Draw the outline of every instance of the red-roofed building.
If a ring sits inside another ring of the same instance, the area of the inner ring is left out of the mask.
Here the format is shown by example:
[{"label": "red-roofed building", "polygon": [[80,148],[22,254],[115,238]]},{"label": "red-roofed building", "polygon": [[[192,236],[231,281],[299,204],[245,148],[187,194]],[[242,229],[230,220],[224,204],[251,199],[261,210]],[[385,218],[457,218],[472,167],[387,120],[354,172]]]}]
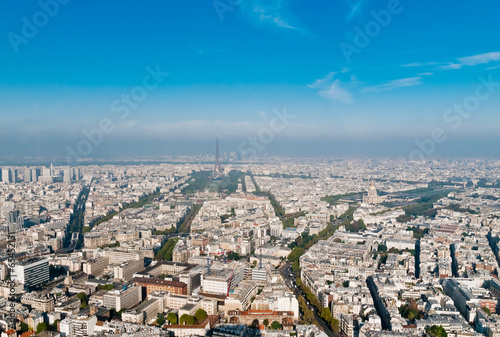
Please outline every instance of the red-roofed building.
[{"label": "red-roofed building", "polygon": [[9,330],[5,332],[2,332],[1,337],[17,337],[17,335],[16,330],[12,329]]},{"label": "red-roofed building", "polygon": [[20,335],[19,337],[28,337],[34,335],[35,335],[35,331],[31,330],[29,331],[28,331]]},{"label": "red-roofed building", "polygon": [[266,318],[269,322],[277,321],[282,324],[284,329],[293,329],[294,319],[294,313],[291,311],[284,311],[262,310],[252,310],[246,311],[232,310],[228,312],[229,323],[240,324],[252,325],[256,326],[258,325],[262,325]]},{"label": "red-roofed building", "polygon": [[183,282],[165,280],[157,278],[146,278],[138,277],[133,279],[136,285],[140,286],[146,289],[146,296],[155,291],[167,291],[173,294],[187,295],[188,291],[187,284]]}]

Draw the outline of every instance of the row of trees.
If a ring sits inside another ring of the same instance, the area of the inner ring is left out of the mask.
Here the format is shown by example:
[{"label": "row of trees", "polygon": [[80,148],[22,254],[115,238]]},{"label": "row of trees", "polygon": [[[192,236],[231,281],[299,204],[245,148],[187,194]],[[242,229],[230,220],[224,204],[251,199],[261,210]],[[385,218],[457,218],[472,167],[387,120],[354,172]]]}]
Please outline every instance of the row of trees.
[{"label": "row of trees", "polygon": [[347,224],[346,225],[345,227],[347,231],[352,232],[358,232],[366,230],[367,228],[365,224],[363,219],[358,219],[360,220],[353,221]]},{"label": "row of trees", "polygon": [[435,202],[447,196],[448,191],[444,191],[428,196],[424,196],[418,199],[418,201],[414,204],[403,207],[404,212],[405,210],[405,215],[399,216],[397,219],[398,222],[407,222],[416,217],[421,216],[432,218],[436,217],[437,211],[433,206]]},{"label": "row of trees", "polygon": [[172,259],[172,254],[176,244],[179,239],[177,238],[170,238],[160,250],[159,250],[155,256],[155,259],[158,260],[171,261]]},{"label": "row of trees", "polygon": [[155,191],[149,194],[145,194],[140,197],[138,201],[124,204],[122,206],[118,211],[113,211],[109,212],[106,216],[103,216],[95,220],[91,223],[89,227],[84,227],[85,231],[86,232],[90,231],[93,227],[97,226],[102,223],[106,222],[110,220],[115,216],[124,210],[131,208],[139,208],[144,206],[152,202],[156,198],[160,196],[161,194],[160,190],[157,188]]},{"label": "row of trees", "polygon": [[[308,249],[316,243],[321,240],[325,240],[332,236],[338,228],[338,226],[334,226],[332,223],[328,223],[326,228],[317,234],[312,236],[305,232],[293,242],[289,246],[292,250],[287,259],[292,263],[292,267],[293,271],[297,273],[299,269],[298,260],[304,253]],[[355,208],[351,206],[341,217],[342,221],[340,225],[345,225],[349,223],[352,219]]]},{"label": "row of trees", "polygon": [[[311,236],[306,233],[304,233],[292,243],[289,247],[293,249],[291,253],[289,254],[288,259],[292,264],[292,269],[296,276],[295,282],[305,295],[307,299],[312,305],[316,307],[321,318],[327,322],[333,331],[339,331],[340,327],[340,322],[331,315],[330,309],[324,308],[316,297],[302,282],[300,278],[300,271],[299,260],[305,251],[320,240],[325,240],[332,236],[338,227],[328,222],[328,226],[317,235]],[[319,325],[318,324],[314,317],[314,313],[309,309],[304,298],[299,296],[299,304],[302,314],[302,323]],[[350,207],[341,217],[342,220],[341,225],[349,224],[352,220],[355,207]]]},{"label": "row of trees", "polygon": [[188,213],[182,220],[178,226],[178,232],[181,233],[189,233],[190,231],[191,224],[200,209],[201,209],[202,205],[200,204],[195,204],[190,209]]},{"label": "row of trees", "polygon": [[[69,224],[67,230],[68,236],[67,238],[68,242],[72,234],[71,233],[75,232],[83,234],[85,211],[85,206],[90,190],[89,186],[85,185],[82,189],[75,204],[74,213],[70,215],[70,219]],[[80,236],[76,248],[79,248],[83,242],[81,235]]]},{"label": "row of trees", "polygon": [[178,325],[176,324],[185,325],[192,325],[196,323],[203,323],[208,316],[205,310],[200,308],[196,312],[194,316],[186,315],[188,314],[183,314],[180,318],[174,313],[169,313],[166,317],[162,314],[158,314],[156,323],[161,326],[167,322],[171,325]]},{"label": "row of trees", "polygon": [[[303,284],[300,277],[296,277],[295,281],[297,286],[301,289],[306,298],[312,306],[313,305],[317,310],[320,316],[326,323],[328,323],[331,329],[336,332],[340,332],[340,321],[333,317],[329,308],[324,308],[321,303],[311,291],[308,287]],[[311,322],[307,324],[313,324],[318,325],[314,319],[314,315],[305,303],[301,303],[301,297],[303,301],[304,299],[303,297],[299,296],[299,305],[303,314],[303,320],[307,322],[309,321]]]}]

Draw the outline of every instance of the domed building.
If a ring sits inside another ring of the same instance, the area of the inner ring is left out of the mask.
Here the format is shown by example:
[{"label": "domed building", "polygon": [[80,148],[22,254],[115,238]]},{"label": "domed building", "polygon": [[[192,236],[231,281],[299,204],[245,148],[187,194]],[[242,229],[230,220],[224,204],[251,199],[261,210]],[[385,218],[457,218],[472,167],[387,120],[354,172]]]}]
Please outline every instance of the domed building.
[{"label": "domed building", "polygon": [[373,181],[372,181],[370,186],[369,186],[367,195],[363,196],[363,203],[366,204],[378,204],[383,202],[386,198],[385,196],[379,196]]}]

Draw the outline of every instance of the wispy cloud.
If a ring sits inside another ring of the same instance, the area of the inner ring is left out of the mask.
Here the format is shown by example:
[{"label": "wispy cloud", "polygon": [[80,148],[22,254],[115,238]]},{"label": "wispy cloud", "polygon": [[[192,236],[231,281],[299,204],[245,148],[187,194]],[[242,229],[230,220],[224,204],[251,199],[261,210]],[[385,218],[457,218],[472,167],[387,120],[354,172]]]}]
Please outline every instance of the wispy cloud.
[{"label": "wispy cloud", "polygon": [[351,94],[341,87],[341,82],[337,79],[329,86],[331,87],[326,90],[320,90],[319,93],[321,96],[331,100],[337,101],[345,104],[352,103],[353,101]]},{"label": "wispy cloud", "polygon": [[413,62],[415,63],[404,64],[400,66],[405,67],[415,67],[432,66],[437,65],[440,63],[434,62]]},{"label": "wispy cloud", "polygon": [[331,72],[324,77],[319,79],[318,79],[313,83],[307,86],[313,89],[318,89],[318,94],[323,97],[333,101],[342,103],[346,104],[354,102],[353,101],[351,94],[345,89],[343,84],[339,79],[335,79],[336,72]]},{"label": "wispy cloud", "polygon": [[350,8],[350,10],[346,18],[348,21],[355,17],[357,15],[358,15],[362,13],[361,10],[363,6],[367,1],[368,0],[347,0],[347,2]]},{"label": "wispy cloud", "polygon": [[302,33],[307,33],[307,30],[287,8],[286,0],[277,0],[273,1],[263,0],[245,0],[241,6],[242,13],[255,25],[263,25],[296,31]]},{"label": "wispy cloud", "polygon": [[437,66],[436,70],[437,69],[442,70],[455,70],[460,69],[466,66],[474,66],[482,64],[485,64],[497,61],[500,61],[500,52],[490,52],[481,54],[458,58],[454,61],[450,62],[416,62],[407,64],[403,64],[402,67],[416,67]]},{"label": "wispy cloud", "polygon": [[418,76],[414,76],[416,77],[412,77],[394,80],[374,86],[362,89],[363,92],[378,91],[384,91],[391,90],[403,87],[407,87],[420,85],[424,82],[422,82],[422,77]]},{"label": "wispy cloud", "polygon": [[458,58],[457,62],[449,63],[445,65],[440,67],[440,69],[447,70],[460,69],[465,66],[473,66],[481,64],[484,64],[500,60],[500,52],[490,52],[488,53],[479,54],[466,57]]}]

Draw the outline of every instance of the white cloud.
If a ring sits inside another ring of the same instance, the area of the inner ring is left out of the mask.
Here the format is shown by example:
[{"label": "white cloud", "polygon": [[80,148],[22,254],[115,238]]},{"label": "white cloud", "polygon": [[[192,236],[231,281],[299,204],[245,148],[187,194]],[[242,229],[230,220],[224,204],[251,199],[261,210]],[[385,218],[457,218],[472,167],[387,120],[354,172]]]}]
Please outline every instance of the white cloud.
[{"label": "white cloud", "polygon": [[456,61],[450,62],[418,62],[406,64],[402,65],[402,67],[416,67],[433,66],[437,66],[437,69],[444,70],[455,70],[460,69],[466,66],[474,66],[482,64],[485,64],[497,61],[500,61],[500,52],[489,52],[487,53],[479,54],[465,57],[457,58]]},{"label": "white cloud", "polygon": [[490,52],[488,53],[480,54],[472,56],[460,58],[458,59],[461,64],[469,66],[475,66],[473,65],[483,64],[491,62],[500,60],[500,52]]},{"label": "white cloud", "polygon": [[333,82],[328,90],[323,90],[319,91],[319,94],[323,97],[336,101],[346,104],[354,102],[351,96],[345,89],[341,88],[341,84],[339,79],[338,81],[338,79]]},{"label": "white cloud", "polygon": [[403,87],[407,87],[419,85],[423,83],[421,78],[420,76],[416,76],[414,77],[406,78],[394,80],[375,86],[366,88],[361,91],[367,92],[372,91],[384,91],[391,90]]},{"label": "white cloud", "polygon": [[367,1],[365,0],[347,0],[347,2],[350,8],[349,14],[347,15],[346,20],[348,20],[348,21],[355,17],[357,15],[361,14],[361,10],[364,5]]},{"label": "white cloud", "polygon": [[323,78],[318,79],[307,87],[314,89],[319,89],[318,94],[323,97],[334,101],[346,104],[354,102],[353,101],[351,94],[344,88],[340,79],[334,79],[336,72],[331,72]]},{"label": "white cloud", "polygon": [[336,73],[337,72],[329,72],[325,77],[318,79],[312,84],[308,85],[308,87],[316,89],[319,88],[321,88],[331,83]]},{"label": "white cloud", "polygon": [[418,67],[429,66],[438,65],[438,63],[436,62],[413,62],[415,63],[403,64],[402,67]]},{"label": "white cloud", "polygon": [[438,68],[442,70],[454,70],[462,68],[463,65],[458,63],[450,63],[452,62],[441,65]]},{"label": "white cloud", "polygon": [[277,0],[273,1],[261,0],[246,0],[241,5],[241,11],[253,24],[258,25],[269,25],[269,26],[292,30],[302,33],[306,33],[307,30],[295,17],[286,7],[286,0]]}]

